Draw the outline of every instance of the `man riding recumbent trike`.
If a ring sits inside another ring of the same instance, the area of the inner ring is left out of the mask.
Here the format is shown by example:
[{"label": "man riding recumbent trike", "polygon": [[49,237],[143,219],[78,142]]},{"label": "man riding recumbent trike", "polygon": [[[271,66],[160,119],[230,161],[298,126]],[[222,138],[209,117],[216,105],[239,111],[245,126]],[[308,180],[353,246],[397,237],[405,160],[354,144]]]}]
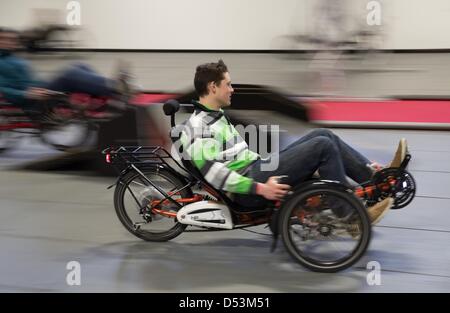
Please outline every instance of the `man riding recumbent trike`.
[{"label": "man riding recumbent trike", "polygon": [[61,71],[49,80],[37,80],[30,63],[15,53],[21,47],[17,31],[0,27],[0,153],[6,151],[23,134],[36,134],[45,142],[60,150],[65,150],[82,147],[88,140],[90,136],[90,131],[94,123],[105,121],[118,116],[126,109],[128,100],[133,91],[129,83],[131,78],[127,63],[121,60],[118,64],[116,76],[112,79],[102,76],[87,64],[79,63],[72,64]]},{"label": "man riding recumbent trike", "polygon": [[[393,161],[385,168],[377,167],[377,163],[372,163],[329,130],[319,129],[313,130],[277,154],[280,166],[270,171],[263,170],[266,161],[248,149],[248,145],[230,123],[220,108],[230,104],[230,96],[233,92],[228,71],[219,62],[200,66],[197,70],[195,84],[201,100],[194,102],[195,111],[189,119],[177,126],[175,122],[175,116],[180,104],[172,100],[165,103],[163,112],[171,117],[172,130],[171,136],[179,161],[163,147],[110,147],[103,151],[107,161],[121,170],[115,186],[114,202],[117,215],[127,230],[139,238],[150,241],[167,241],[181,234],[189,225],[212,229],[228,230],[268,224],[274,236],[273,249],[280,235],[289,254],[298,262],[311,270],[325,272],[335,272],[346,268],[357,262],[367,249],[371,235],[371,224],[376,224],[390,209],[402,208],[411,202],[415,194],[415,181],[406,168],[411,157],[406,148],[406,142],[402,139]],[[358,183],[356,187],[348,185],[346,176]],[[218,73],[217,79],[209,75],[208,71]],[[202,79],[207,87],[203,91],[201,87]],[[313,178],[316,171],[321,179]]]}]

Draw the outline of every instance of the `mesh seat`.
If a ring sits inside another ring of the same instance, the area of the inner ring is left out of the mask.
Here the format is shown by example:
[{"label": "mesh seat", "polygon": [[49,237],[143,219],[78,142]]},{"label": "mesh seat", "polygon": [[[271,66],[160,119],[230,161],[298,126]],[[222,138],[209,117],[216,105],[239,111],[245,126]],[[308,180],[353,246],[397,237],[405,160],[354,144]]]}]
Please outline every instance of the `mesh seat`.
[{"label": "mesh seat", "polygon": [[169,134],[173,144],[178,147],[178,154],[182,164],[188,172],[191,175],[198,181],[202,182],[205,185],[216,192],[225,203],[231,208],[233,208],[237,211],[241,211],[241,206],[236,203],[232,200],[233,194],[224,192],[213,187],[203,176],[198,168],[193,164],[191,160],[185,159],[183,156],[183,147],[180,141],[180,137],[185,126],[187,122],[187,120],[180,124],[176,125],[175,122],[175,114],[179,109],[180,106],[178,102],[174,100],[169,100],[164,104],[163,109],[165,114],[171,117],[171,122],[172,128]]}]

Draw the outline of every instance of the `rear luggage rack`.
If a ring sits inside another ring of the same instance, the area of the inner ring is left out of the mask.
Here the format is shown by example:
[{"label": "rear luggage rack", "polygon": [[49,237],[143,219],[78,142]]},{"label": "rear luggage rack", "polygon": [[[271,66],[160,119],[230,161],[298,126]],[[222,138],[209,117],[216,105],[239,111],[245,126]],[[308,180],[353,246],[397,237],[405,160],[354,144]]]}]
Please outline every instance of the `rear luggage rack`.
[{"label": "rear luggage rack", "polygon": [[178,162],[166,149],[161,146],[121,146],[119,147],[110,147],[103,150],[102,152],[106,157],[106,162],[117,165],[129,165],[133,164],[135,165],[158,164],[166,164],[168,159],[172,160],[179,166],[184,169]]}]

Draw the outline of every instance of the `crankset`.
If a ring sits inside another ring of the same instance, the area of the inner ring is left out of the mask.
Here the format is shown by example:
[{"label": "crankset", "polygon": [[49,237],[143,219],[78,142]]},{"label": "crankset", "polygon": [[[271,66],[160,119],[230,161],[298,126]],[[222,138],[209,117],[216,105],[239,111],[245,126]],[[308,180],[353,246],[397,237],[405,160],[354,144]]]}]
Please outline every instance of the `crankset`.
[{"label": "crankset", "polygon": [[414,199],[416,191],[416,183],[412,175],[404,169],[400,168],[386,168],[376,173],[373,178],[372,181],[376,189],[374,194],[378,202],[388,197],[394,198],[394,204],[391,209],[400,209],[406,206]]}]

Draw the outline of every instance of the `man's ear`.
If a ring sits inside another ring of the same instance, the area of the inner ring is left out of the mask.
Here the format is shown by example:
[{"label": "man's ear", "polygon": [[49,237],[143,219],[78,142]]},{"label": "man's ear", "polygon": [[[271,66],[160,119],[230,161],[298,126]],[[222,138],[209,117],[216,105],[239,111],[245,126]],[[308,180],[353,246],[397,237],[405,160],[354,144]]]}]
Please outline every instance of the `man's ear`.
[{"label": "man's ear", "polygon": [[210,82],[209,84],[208,82],[208,87],[209,93],[215,93],[216,89],[216,85],[215,82]]}]

